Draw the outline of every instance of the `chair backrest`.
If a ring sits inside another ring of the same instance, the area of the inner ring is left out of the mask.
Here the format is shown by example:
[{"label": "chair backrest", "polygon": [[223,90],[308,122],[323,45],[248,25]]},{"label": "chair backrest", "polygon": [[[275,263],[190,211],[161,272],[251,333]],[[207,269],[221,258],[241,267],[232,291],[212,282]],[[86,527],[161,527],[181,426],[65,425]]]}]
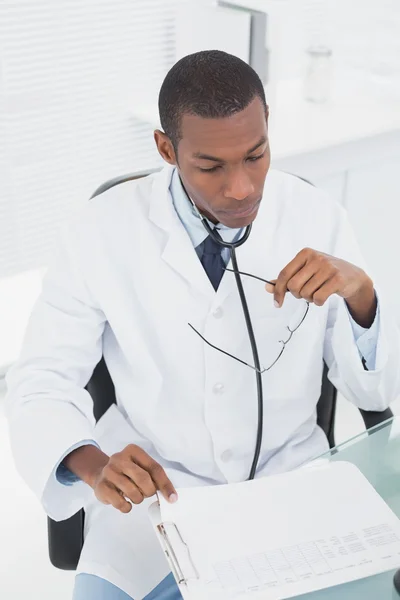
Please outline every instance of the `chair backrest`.
[{"label": "chair backrest", "polygon": [[337,395],[337,390],[328,378],[328,366],[324,363],[320,398],[317,405],[317,423],[324,432],[328,440],[330,448],[333,448],[335,444],[334,435],[335,417],[336,413]]},{"label": "chair backrest", "polygon": [[104,358],[102,358],[95,368],[86,388],[93,400],[93,412],[96,422],[103,416],[111,405],[116,402],[115,388],[105,362]]},{"label": "chair backrest", "polygon": [[122,183],[129,181],[136,180],[142,178],[159,171],[160,169],[156,168],[154,169],[150,169],[127,174],[113,178],[100,185],[91,196],[91,199],[101,194],[111,188]]}]

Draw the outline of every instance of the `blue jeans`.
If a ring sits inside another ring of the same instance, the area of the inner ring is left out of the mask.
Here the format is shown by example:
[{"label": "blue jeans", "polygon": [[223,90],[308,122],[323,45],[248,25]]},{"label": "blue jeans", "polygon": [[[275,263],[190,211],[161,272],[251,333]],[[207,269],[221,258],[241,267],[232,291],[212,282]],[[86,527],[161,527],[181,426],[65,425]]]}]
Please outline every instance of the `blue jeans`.
[{"label": "blue jeans", "polygon": [[[132,600],[132,598],[111,583],[97,576],[81,573],[76,576],[73,596],[73,600]],[[151,592],[145,598],[145,600],[183,600],[172,574],[170,574]]]}]

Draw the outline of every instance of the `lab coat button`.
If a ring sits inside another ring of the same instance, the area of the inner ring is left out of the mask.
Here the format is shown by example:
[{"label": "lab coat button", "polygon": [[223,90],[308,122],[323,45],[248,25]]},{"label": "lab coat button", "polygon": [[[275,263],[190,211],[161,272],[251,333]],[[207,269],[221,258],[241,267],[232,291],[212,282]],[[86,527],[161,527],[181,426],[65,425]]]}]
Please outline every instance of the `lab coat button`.
[{"label": "lab coat button", "polygon": [[223,315],[223,311],[221,307],[217,307],[213,313],[212,313],[214,318],[218,319],[222,317]]},{"label": "lab coat button", "polygon": [[221,459],[223,462],[227,462],[231,460],[232,456],[232,451],[230,450],[225,450],[221,455]]},{"label": "lab coat button", "polygon": [[216,383],[213,387],[213,393],[216,394],[223,394],[225,389],[223,384],[219,382],[220,383]]}]

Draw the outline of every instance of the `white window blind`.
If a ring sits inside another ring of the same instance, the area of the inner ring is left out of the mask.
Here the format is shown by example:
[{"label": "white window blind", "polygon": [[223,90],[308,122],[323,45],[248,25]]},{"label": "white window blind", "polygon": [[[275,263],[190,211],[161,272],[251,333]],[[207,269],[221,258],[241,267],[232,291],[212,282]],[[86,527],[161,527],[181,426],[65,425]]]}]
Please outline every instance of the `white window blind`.
[{"label": "white window blind", "polygon": [[43,1],[34,3],[18,2],[0,3],[0,277],[46,265],[61,224],[81,201],[86,201],[97,186],[109,178],[125,173],[156,166],[160,160],[154,146],[151,126],[132,117],[135,103],[154,102],[163,78],[174,61],[174,32],[175,10],[184,0],[121,0],[93,2],[70,0],[66,2]]},{"label": "white window blind", "polygon": [[[88,0],[16,2],[0,2],[0,278],[47,264],[60,225],[80,202],[86,201],[97,186],[107,179],[120,174],[155,166],[161,162],[154,146],[151,125],[134,117],[135,106],[154,105],[161,81],[175,59],[175,11],[185,2],[216,4],[218,0],[121,0],[92,2]],[[305,57],[304,48],[311,43],[325,42],[332,45],[336,64],[353,66],[378,74],[400,77],[400,4],[399,0],[318,0],[253,0],[260,7],[278,5],[285,7],[280,74],[281,78],[299,76]]]}]

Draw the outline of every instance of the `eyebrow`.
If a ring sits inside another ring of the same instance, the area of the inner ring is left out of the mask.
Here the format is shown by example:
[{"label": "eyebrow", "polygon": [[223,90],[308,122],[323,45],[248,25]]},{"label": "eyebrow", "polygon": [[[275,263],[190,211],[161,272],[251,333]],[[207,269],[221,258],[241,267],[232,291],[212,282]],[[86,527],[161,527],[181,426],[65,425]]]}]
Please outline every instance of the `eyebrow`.
[{"label": "eyebrow", "polygon": [[[193,158],[194,158],[216,162],[225,163],[226,161],[220,158],[199,152],[193,154]],[[247,151],[246,156],[250,154],[260,147],[261,146],[267,141],[267,137],[263,136],[258,143],[253,146],[252,148]]]}]

